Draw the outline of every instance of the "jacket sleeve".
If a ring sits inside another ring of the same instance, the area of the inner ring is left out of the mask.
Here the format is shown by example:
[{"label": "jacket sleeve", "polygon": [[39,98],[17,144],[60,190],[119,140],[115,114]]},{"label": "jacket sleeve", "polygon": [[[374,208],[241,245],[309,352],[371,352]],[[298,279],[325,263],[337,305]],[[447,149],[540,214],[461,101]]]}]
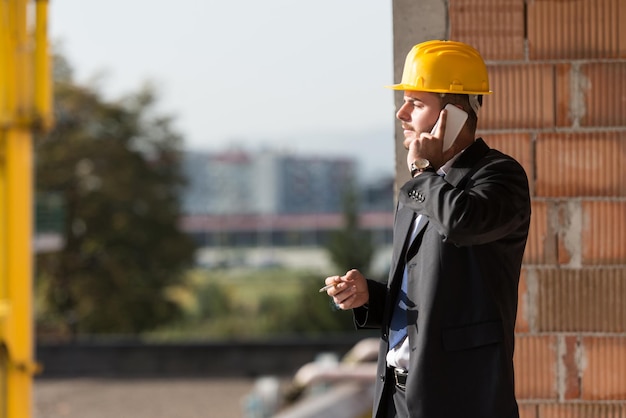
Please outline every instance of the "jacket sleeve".
[{"label": "jacket sleeve", "polygon": [[380,328],[381,326],[387,292],[387,288],[385,284],[372,280],[368,279],[367,282],[369,294],[369,300],[367,305],[365,306],[353,309],[354,321],[356,328]]},{"label": "jacket sleeve", "polygon": [[498,153],[488,156],[456,187],[435,173],[427,171],[412,179],[402,186],[399,198],[400,202],[418,213],[425,214],[436,227],[445,240],[459,246],[476,245],[491,242],[502,238],[514,232],[523,224],[528,222],[530,215],[530,201],[527,177],[522,167],[513,159]]}]

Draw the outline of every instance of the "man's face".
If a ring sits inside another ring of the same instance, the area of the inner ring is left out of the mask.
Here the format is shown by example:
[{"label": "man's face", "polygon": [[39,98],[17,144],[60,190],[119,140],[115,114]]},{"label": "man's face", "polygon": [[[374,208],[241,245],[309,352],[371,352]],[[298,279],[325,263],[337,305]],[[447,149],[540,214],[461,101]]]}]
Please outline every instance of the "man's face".
[{"label": "man's face", "polygon": [[405,91],[404,96],[404,103],[397,112],[396,116],[401,122],[404,134],[403,146],[407,149],[412,141],[419,137],[422,132],[430,132],[436,123],[441,110],[441,100],[438,94],[429,92],[411,91]]}]

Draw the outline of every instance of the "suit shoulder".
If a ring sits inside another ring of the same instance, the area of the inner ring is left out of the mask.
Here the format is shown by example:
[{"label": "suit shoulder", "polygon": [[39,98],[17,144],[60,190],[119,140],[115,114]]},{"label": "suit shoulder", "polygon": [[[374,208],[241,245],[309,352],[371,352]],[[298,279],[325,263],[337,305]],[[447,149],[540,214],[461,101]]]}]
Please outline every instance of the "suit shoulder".
[{"label": "suit shoulder", "polygon": [[499,150],[491,147],[484,157],[483,160],[484,165],[490,165],[494,164],[508,168],[515,171],[522,171],[525,173],[523,166],[513,157]]}]

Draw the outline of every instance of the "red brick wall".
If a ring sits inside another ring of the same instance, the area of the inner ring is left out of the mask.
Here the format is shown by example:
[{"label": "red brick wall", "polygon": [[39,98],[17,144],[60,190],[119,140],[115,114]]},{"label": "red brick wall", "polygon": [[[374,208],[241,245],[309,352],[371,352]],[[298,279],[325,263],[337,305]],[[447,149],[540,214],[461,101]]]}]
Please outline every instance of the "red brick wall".
[{"label": "red brick wall", "polygon": [[533,216],[521,279],[515,362],[518,394],[522,418],[626,418],[626,0],[449,0],[449,38],[470,43],[480,51],[488,64],[493,94],[486,97],[479,123],[480,133],[489,144],[517,158],[528,172],[533,200]]}]

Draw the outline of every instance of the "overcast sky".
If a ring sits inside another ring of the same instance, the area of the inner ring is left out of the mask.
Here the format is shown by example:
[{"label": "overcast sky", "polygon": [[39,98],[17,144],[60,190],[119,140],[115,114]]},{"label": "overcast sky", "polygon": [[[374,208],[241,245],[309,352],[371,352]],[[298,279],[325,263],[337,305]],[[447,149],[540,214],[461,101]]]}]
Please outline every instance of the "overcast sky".
[{"label": "overcast sky", "polygon": [[221,150],[234,144],[247,148],[263,147],[300,153],[353,155],[378,171],[393,171],[393,93],[382,86],[393,83],[391,0],[385,0],[115,0],[99,1],[77,0],[52,0],[50,4],[50,34],[54,47],[67,57],[74,68],[77,82],[95,84],[106,97],[113,99],[137,90],[147,81],[158,87],[160,109],[176,118],[175,128],[185,137],[185,146],[195,149]]}]

